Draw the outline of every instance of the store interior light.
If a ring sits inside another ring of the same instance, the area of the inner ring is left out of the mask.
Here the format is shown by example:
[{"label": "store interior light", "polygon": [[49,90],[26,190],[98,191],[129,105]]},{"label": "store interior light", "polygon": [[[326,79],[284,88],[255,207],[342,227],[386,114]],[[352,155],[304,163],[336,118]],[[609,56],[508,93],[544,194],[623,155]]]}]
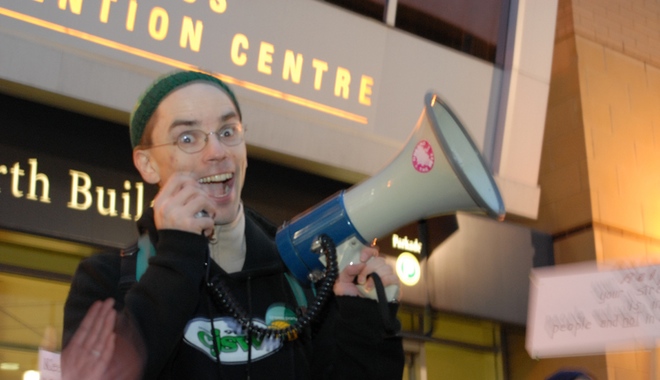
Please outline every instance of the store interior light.
[{"label": "store interior light", "polygon": [[19,363],[9,362],[3,362],[1,363],[0,364],[0,370],[7,371],[14,371],[19,370],[20,366]]},{"label": "store interior light", "polygon": [[419,281],[421,277],[421,268],[418,260],[416,256],[409,252],[403,252],[398,256],[396,263],[396,272],[400,280],[403,284],[408,286],[412,286],[416,285]]},{"label": "store interior light", "polygon": [[32,370],[27,370],[23,375],[22,380],[39,380],[40,378],[40,374],[38,371]]}]

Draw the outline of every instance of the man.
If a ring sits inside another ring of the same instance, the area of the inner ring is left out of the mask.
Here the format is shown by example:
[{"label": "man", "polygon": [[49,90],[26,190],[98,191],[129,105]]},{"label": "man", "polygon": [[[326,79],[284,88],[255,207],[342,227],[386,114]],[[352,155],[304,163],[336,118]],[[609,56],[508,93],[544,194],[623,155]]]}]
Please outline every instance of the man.
[{"label": "man", "polygon": [[[341,272],[332,289],[334,294],[310,326],[284,339],[255,334],[253,327],[283,327],[292,324],[303,309],[296,284],[287,275],[273,240],[275,228],[254,212],[243,207],[241,195],[247,168],[247,157],[241,111],[232,90],[215,77],[197,72],[176,72],[159,78],[143,95],[131,116],[131,138],[134,164],[145,181],[160,186],[153,205],[137,223],[141,236],[138,251],[152,256],[143,268],[138,254],[120,256],[118,252],[95,255],[81,264],[75,276],[65,307],[64,346],[71,340],[91,306],[100,300],[113,298],[117,314],[116,342],[110,367],[121,367],[126,360],[139,361],[146,379],[195,379],[276,378],[280,379],[401,378],[403,366],[402,340],[386,330],[387,322],[377,302],[360,297],[356,284],[373,285],[368,275],[376,272],[385,286],[398,283],[397,277],[374,248],[362,249],[361,262],[348,266]],[[396,303],[388,304],[389,318],[396,318]],[[130,276],[138,280],[128,288],[122,286]],[[138,261],[132,266],[123,264],[136,256]],[[242,324],[244,313],[249,321],[248,327]]]}]

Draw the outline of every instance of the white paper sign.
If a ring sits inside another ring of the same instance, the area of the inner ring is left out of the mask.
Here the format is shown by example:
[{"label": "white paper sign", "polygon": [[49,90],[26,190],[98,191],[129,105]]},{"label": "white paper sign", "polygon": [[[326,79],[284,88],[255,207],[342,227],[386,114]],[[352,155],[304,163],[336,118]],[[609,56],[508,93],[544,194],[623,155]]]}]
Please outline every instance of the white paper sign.
[{"label": "white paper sign", "polygon": [[40,348],[39,353],[39,362],[40,380],[61,380],[60,353],[51,352]]},{"label": "white paper sign", "polygon": [[656,348],[656,339],[660,338],[660,265],[630,267],[622,269],[598,268],[595,263],[533,269],[531,277],[526,349],[532,358],[537,358],[595,354],[614,351]]}]

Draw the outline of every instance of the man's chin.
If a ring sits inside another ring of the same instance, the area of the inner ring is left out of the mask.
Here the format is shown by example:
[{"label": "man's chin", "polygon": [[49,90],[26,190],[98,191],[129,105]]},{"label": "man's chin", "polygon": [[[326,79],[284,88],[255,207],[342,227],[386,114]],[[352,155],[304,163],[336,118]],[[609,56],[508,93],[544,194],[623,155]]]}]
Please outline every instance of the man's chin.
[{"label": "man's chin", "polygon": [[240,211],[240,207],[237,206],[230,209],[225,207],[217,209],[214,221],[216,225],[223,225],[230,224],[236,220]]}]

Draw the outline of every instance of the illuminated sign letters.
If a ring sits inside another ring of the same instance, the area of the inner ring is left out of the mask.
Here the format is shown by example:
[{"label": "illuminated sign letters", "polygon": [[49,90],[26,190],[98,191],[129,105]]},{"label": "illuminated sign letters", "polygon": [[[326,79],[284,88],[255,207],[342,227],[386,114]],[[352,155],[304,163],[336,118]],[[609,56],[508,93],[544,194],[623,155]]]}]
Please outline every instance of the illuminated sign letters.
[{"label": "illuminated sign letters", "polygon": [[[144,193],[144,186],[143,182],[137,182],[133,185],[131,181],[125,180],[123,186],[125,191],[121,193],[121,214],[117,208],[117,190],[98,186],[94,188],[96,198],[92,192],[92,179],[90,175],[84,172],[75,170],[69,170],[70,182],[70,198],[66,205],[70,209],[82,211],[86,211],[92,207],[96,200],[96,210],[100,216],[119,217],[126,220],[138,220],[143,213]],[[22,168],[20,162],[15,162],[9,167],[5,165],[0,165],[0,175],[9,176],[11,197],[22,198],[47,204],[53,203],[50,196],[50,182],[47,174],[38,172],[38,159],[30,158],[28,162],[30,168],[27,180],[27,194],[24,189],[26,170]],[[131,208],[135,201],[135,217],[131,213]],[[136,198],[131,198],[131,192],[134,188]],[[2,194],[2,187],[0,187],[0,194]]]},{"label": "illuminated sign letters", "polygon": [[[282,80],[299,84],[304,64],[304,55],[290,50],[285,50],[283,58]],[[230,54],[232,62],[237,66],[245,66],[248,62],[248,52],[250,48],[249,38],[244,34],[238,32],[232,39]],[[344,99],[349,99],[352,80],[351,70],[338,66],[335,70],[333,93],[335,97],[340,97]],[[258,51],[256,68],[258,72],[267,75],[272,75],[272,67],[275,51],[275,45],[261,40]],[[360,104],[367,106],[371,106],[371,97],[374,81],[371,76],[361,75],[357,99]],[[314,74],[313,88],[317,91],[321,90],[325,73],[329,71],[329,66],[328,62],[314,58],[311,63]]]},{"label": "illuminated sign letters", "polygon": [[392,234],[392,248],[418,253],[421,253],[422,249],[422,244],[416,237],[414,240],[410,240],[407,236],[401,237],[396,234]]},{"label": "illuminated sign letters", "polygon": [[[333,63],[311,56],[312,53],[284,48],[272,42],[256,38],[248,39],[248,33],[225,24],[218,17],[227,17],[233,8],[232,16],[246,12],[248,6],[237,1],[229,6],[226,0],[181,0],[156,6],[135,0],[122,1],[106,0],[95,2],[80,0],[34,0],[30,2],[11,2],[11,10],[0,6],[0,16],[5,16],[106,47],[185,70],[204,68],[222,67],[244,78],[218,73],[213,73],[225,82],[304,107],[362,124],[368,124],[367,117],[343,108],[365,111],[372,106],[372,96],[375,85],[374,76],[359,72],[351,65],[359,65],[351,58],[344,58],[342,62]],[[287,92],[260,84],[259,75],[282,77],[282,86]],[[284,86],[289,83],[313,88],[318,95],[302,97],[290,92],[295,90]],[[255,71],[231,71],[226,64]],[[170,48],[177,43],[180,54]],[[258,28],[249,28],[256,35],[260,34]],[[49,13],[43,12],[47,8],[56,10]],[[222,51],[218,51],[218,46],[224,46]],[[281,37],[273,33],[273,39]],[[328,52],[331,57],[338,55]]]},{"label": "illuminated sign letters", "polygon": [[[184,48],[188,48],[193,51],[199,51],[203,32],[203,22],[200,20],[194,20],[188,16],[183,16],[179,42],[180,47]],[[169,32],[170,18],[169,13],[164,8],[156,6],[149,11],[148,26],[148,30],[149,34],[154,40],[161,41],[165,39]],[[138,9],[138,4],[137,0],[129,0],[122,10],[113,12],[113,16],[118,12],[125,11],[125,29],[128,31],[134,31]],[[124,4],[117,5],[117,0],[102,0],[99,13],[99,22],[106,24],[110,21],[111,8],[116,8]],[[68,10],[73,14],[78,15],[82,15],[83,0],[58,0],[58,8],[64,11]],[[209,6],[210,10],[220,14],[225,12],[227,8],[227,4],[225,0],[209,0]],[[196,0],[183,0],[187,3],[195,3]],[[45,0],[33,0],[42,4]]]}]

